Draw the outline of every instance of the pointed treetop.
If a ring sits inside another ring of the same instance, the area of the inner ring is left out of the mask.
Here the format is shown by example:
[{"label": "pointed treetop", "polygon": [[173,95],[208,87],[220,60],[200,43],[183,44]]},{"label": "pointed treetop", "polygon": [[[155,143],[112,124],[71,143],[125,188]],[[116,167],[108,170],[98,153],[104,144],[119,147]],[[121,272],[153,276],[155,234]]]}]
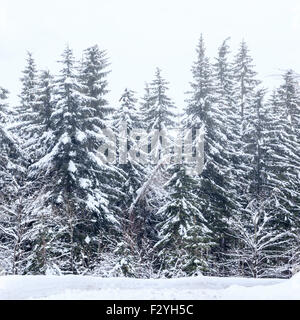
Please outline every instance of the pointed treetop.
[{"label": "pointed treetop", "polygon": [[68,44],[61,55],[62,59],[63,60],[59,60],[58,62],[64,65],[63,69],[61,70],[62,74],[67,75],[71,75],[73,72],[73,67],[75,63],[75,60],[72,49],[71,50]]},{"label": "pointed treetop", "polygon": [[221,43],[223,44],[219,47],[218,52],[219,59],[220,58],[226,57],[230,52],[229,49],[228,41],[232,38],[228,37]]},{"label": "pointed treetop", "polygon": [[204,40],[202,32],[199,39],[199,42],[196,50],[199,55],[199,57],[202,56],[204,56],[206,51],[205,43]]},{"label": "pointed treetop", "polygon": [[121,97],[119,101],[123,103],[124,104],[129,106],[131,102],[137,102],[137,99],[134,97],[135,93],[134,91],[127,88],[125,88],[124,92]]}]

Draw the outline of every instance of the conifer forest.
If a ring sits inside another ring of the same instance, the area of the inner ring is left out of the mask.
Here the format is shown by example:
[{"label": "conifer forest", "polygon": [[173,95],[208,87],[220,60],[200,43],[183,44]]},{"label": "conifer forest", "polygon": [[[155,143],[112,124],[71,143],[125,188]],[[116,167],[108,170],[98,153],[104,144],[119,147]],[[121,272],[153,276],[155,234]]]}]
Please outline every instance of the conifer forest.
[{"label": "conifer forest", "polygon": [[[299,75],[292,70],[283,71],[280,85],[272,91],[264,86],[258,77],[248,44],[242,41],[237,52],[231,52],[229,38],[222,42],[214,57],[208,57],[204,38],[200,36],[191,66],[191,79],[184,106],[175,105],[169,93],[170,83],[164,77],[164,69],[157,68],[142,93],[134,92],[135,88],[127,88],[120,96],[119,104],[111,105],[106,96],[111,89],[107,76],[114,67],[106,50],[96,45],[85,49],[80,60],[75,57],[71,48],[67,45],[59,59],[60,73],[54,74],[48,70],[40,70],[35,61],[35,54],[28,51],[20,79],[22,87],[17,104],[9,102],[10,96],[5,83],[0,83],[0,275],[55,275],[68,274],[95,275],[103,277],[171,278],[201,275],[224,277],[289,278],[300,263],[300,100]],[[192,143],[197,141],[196,131],[203,130],[203,169],[191,175],[185,152],[188,148],[195,152],[195,144],[183,149],[178,161],[174,160],[176,144],[174,130],[179,128],[179,136],[190,131]],[[164,157],[163,139],[171,145],[169,161]],[[151,144],[154,132],[164,132],[155,145]],[[120,136],[120,127],[126,122],[126,136]],[[146,148],[139,150],[139,145],[144,143]]]}]

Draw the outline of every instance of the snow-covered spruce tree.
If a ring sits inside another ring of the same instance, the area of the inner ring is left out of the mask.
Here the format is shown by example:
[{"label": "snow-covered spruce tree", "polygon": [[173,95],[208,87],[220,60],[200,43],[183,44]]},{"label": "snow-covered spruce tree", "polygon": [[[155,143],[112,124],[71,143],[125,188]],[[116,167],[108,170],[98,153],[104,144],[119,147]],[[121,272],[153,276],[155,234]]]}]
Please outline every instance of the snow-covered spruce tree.
[{"label": "snow-covered spruce tree", "polygon": [[17,140],[12,133],[7,130],[8,124],[8,111],[6,102],[8,91],[0,87],[0,145],[1,147],[0,162],[0,249],[1,263],[0,268],[2,272],[10,274],[23,274],[24,268],[28,262],[29,228],[30,221],[29,217],[29,212],[25,210],[24,199],[23,182],[24,168],[20,165],[21,157]]},{"label": "snow-covered spruce tree", "polygon": [[[76,273],[76,268],[75,257],[77,256],[75,252],[79,245],[74,238],[75,229],[79,223],[78,214],[80,205],[78,199],[77,177],[73,174],[77,171],[73,158],[76,154],[75,148],[76,118],[81,101],[74,68],[74,58],[70,49],[66,48],[62,56],[62,60],[63,68],[56,84],[55,91],[56,95],[53,99],[53,109],[50,117],[52,133],[52,137],[50,145],[46,149],[46,153],[35,163],[31,166],[31,176],[36,180],[38,188],[40,186],[39,177],[43,177],[45,183],[44,188],[44,192],[49,194],[46,201],[41,207],[45,207],[50,206],[53,218],[58,216],[57,227],[61,232],[54,235],[57,237],[50,242],[53,249],[52,263],[60,266],[59,267],[62,271]],[[33,269],[34,269],[37,262],[33,262]],[[37,218],[38,224],[42,219]],[[44,272],[42,265],[40,272]],[[49,228],[49,233],[54,232]]]},{"label": "snow-covered spruce tree", "polygon": [[150,83],[148,94],[149,94],[148,98],[146,90],[146,103],[142,108],[142,120],[147,126],[147,130],[149,134],[149,141],[151,141],[151,147],[149,146],[150,157],[149,158],[153,166],[164,157],[164,153],[168,152],[172,144],[168,130],[175,128],[177,123],[176,120],[175,108],[173,101],[168,97],[167,93],[169,89],[168,87],[168,83],[161,75],[161,70],[157,67],[155,75],[155,79]]},{"label": "snow-covered spruce tree", "polygon": [[233,71],[232,64],[229,60],[230,49],[228,44],[229,38],[227,38],[219,48],[217,57],[213,67],[214,84],[216,96],[216,101],[222,114],[223,121],[224,123],[222,129],[226,137],[223,139],[228,140],[224,148],[230,161],[234,161],[237,151],[236,143],[239,143],[239,132],[237,124],[240,120],[239,115],[239,109],[235,99],[236,92],[235,89],[235,76]]},{"label": "snow-covered spruce tree", "polygon": [[31,53],[28,52],[26,61],[27,63],[25,68],[23,71],[23,75],[21,79],[22,85],[22,90],[19,96],[20,100],[20,105],[16,109],[16,116],[14,125],[12,127],[13,132],[18,136],[20,141],[21,141],[24,154],[24,158],[27,162],[27,165],[33,162],[37,159],[36,150],[36,139],[40,136],[41,132],[39,132],[39,122],[40,122],[38,106],[36,102],[37,92],[37,71],[35,62]]},{"label": "snow-covered spruce tree", "polygon": [[54,78],[49,71],[42,71],[39,76],[38,81],[37,87],[36,102],[39,118],[39,136],[37,144],[37,153],[38,159],[42,158],[47,152],[48,145],[51,145],[51,138],[53,138],[53,129],[51,121],[51,116],[55,106],[54,99],[54,88],[55,84],[54,82]]},{"label": "snow-covered spruce tree", "polygon": [[[42,198],[45,199],[40,193],[47,178],[42,172],[36,172],[33,167],[36,162],[47,154],[50,144],[51,134],[49,134],[50,129],[51,101],[50,93],[52,89],[52,79],[48,72],[43,72],[38,76],[32,54],[28,53],[27,64],[21,79],[22,83],[22,91],[20,95],[21,103],[16,109],[15,123],[10,128],[18,137],[19,142],[22,146],[22,164],[26,169],[22,170],[22,174],[18,176],[18,195],[15,203],[19,205],[13,210],[11,210],[11,214],[15,211],[16,220],[19,231],[15,231],[23,236],[17,241],[22,242],[22,238],[26,239],[26,248],[27,261],[22,270],[23,273],[38,273],[42,271],[33,267],[35,263],[38,250],[35,243],[39,242],[38,236],[43,228],[40,217],[44,209],[43,202],[38,201]],[[16,272],[21,273],[20,268]]]},{"label": "snow-covered spruce tree", "polygon": [[[299,214],[300,207],[299,170],[300,156],[298,151],[300,143],[299,127],[300,119],[300,94],[294,71],[288,70],[283,77],[283,83],[278,90],[274,91],[269,103],[267,118],[267,125],[265,137],[267,148],[266,152],[267,182],[269,189],[272,190],[276,201],[276,211],[277,213],[275,222],[276,228],[282,232],[286,231],[290,231],[289,243],[280,248],[283,256],[279,257],[277,263],[281,268],[281,272],[280,276],[289,276],[291,271],[292,265],[299,264],[299,231],[300,227]],[[291,261],[286,260],[288,255]]]},{"label": "snow-covered spruce tree", "polygon": [[245,41],[242,41],[239,49],[234,61],[233,66],[233,71],[235,76],[236,84],[236,88],[237,92],[236,97],[238,100],[240,111],[240,116],[243,121],[242,126],[243,130],[247,124],[247,116],[252,113],[249,107],[253,102],[253,97],[255,94],[255,88],[259,85],[260,81],[256,79],[257,74],[254,70],[253,60],[250,55],[248,47]]},{"label": "snow-covered spruce tree", "polygon": [[[161,160],[162,162],[161,168],[163,171],[164,165],[169,159],[170,151],[174,142],[172,141],[172,137],[170,131],[176,127],[177,123],[177,118],[175,112],[176,108],[173,102],[167,94],[169,89],[168,87],[168,83],[161,75],[161,71],[158,67],[155,74],[155,79],[150,84],[148,94],[146,90],[147,103],[149,108],[146,109],[146,104],[142,108],[142,120],[147,126],[148,138],[150,143],[148,149],[149,155],[150,167],[155,169]],[[158,169],[157,174],[160,173]]]},{"label": "snow-covered spruce tree", "polygon": [[[109,64],[106,51],[101,49],[96,45],[88,48],[84,51],[83,59],[80,66],[80,82],[82,85],[83,91],[87,97],[89,106],[93,112],[99,114],[100,118],[95,120],[93,117],[88,118],[90,122],[98,127],[103,128],[107,126],[105,120],[110,113],[115,109],[109,106],[105,96],[109,92],[107,88],[108,85],[107,76],[110,72],[107,68],[108,68]],[[94,121],[98,120],[98,122]]]},{"label": "snow-covered spruce tree", "polygon": [[194,128],[200,129],[205,121],[209,110],[211,105],[214,100],[213,91],[213,86],[212,69],[207,56],[206,55],[206,51],[203,36],[201,35],[196,51],[197,53],[197,60],[193,64],[191,69],[193,77],[193,82],[190,82],[191,90],[186,93],[190,96],[186,101],[188,105],[185,111],[186,111],[187,116],[185,120],[186,125],[190,128]]},{"label": "snow-covered spruce tree", "polygon": [[[121,189],[125,179],[123,169],[116,167],[116,146],[115,133],[108,118],[114,109],[108,105],[106,98],[108,83],[106,77],[109,72],[107,68],[109,65],[105,52],[96,45],[85,50],[83,60],[80,67],[80,77],[81,91],[84,95],[83,103],[81,107],[82,111],[78,119],[79,126],[77,130],[77,135],[82,137],[83,152],[89,154],[84,161],[85,176],[82,180],[84,189],[89,193],[89,204],[96,207],[92,208],[97,221],[95,232],[90,239],[89,248],[89,256],[93,253],[94,257],[91,256],[90,260],[94,260],[94,265],[100,261],[96,251],[106,250],[106,239],[110,237],[113,240],[121,235],[121,224],[118,218],[121,210],[119,202],[123,194]],[[98,152],[100,147],[103,152]],[[113,161],[108,157],[112,156]],[[108,132],[107,136],[104,132]],[[83,153],[81,157],[85,157]]]},{"label": "snow-covered spruce tree", "polygon": [[30,194],[27,203],[28,211],[30,211],[31,222],[31,233],[30,237],[31,245],[31,258],[25,270],[26,274],[47,274],[51,273],[58,274],[60,273],[57,266],[53,263],[52,258],[51,244],[54,239],[59,223],[56,223],[56,218],[53,214],[52,206],[48,199],[51,195],[54,181],[49,181],[49,173],[45,174],[44,166],[40,167],[40,160],[47,156],[51,151],[55,142],[54,128],[51,120],[51,116],[55,109],[54,96],[54,78],[49,71],[41,71],[37,81],[36,95],[35,99],[38,112],[38,121],[36,128],[39,133],[35,143],[35,149],[37,157],[36,161],[28,167],[27,181],[27,185],[30,190]]},{"label": "snow-covered spruce tree", "polygon": [[168,90],[168,83],[161,75],[161,70],[157,67],[155,75],[155,79],[150,83],[149,88],[146,92],[148,96],[145,104],[142,108],[144,122],[146,122],[148,131],[155,129],[162,130],[165,128],[174,128],[176,124],[176,116],[174,112],[175,107],[174,104],[167,94]]},{"label": "snow-covered spruce tree", "polygon": [[[147,178],[140,189],[136,198],[131,206],[130,211],[142,206],[144,208],[143,213],[138,215],[142,218],[140,225],[144,225],[144,229],[142,237],[149,239],[149,241],[155,243],[157,240],[156,224],[160,217],[154,214],[159,208],[163,197],[164,191],[162,187],[165,181],[164,172],[169,159],[169,153],[172,143],[171,136],[169,130],[174,128],[176,125],[175,107],[168,95],[168,83],[161,75],[161,71],[158,67],[155,74],[155,79],[151,82],[146,92],[141,109],[141,121],[144,125],[141,126],[147,130],[149,143],[148,148],[148,165],[146,166]],[[146,137],[143,141],[147,141]]]},{"label": "snow-covered spruce tree", "polygon": [[280,276],[278,262],[283,256],[282,248],[287,247],[288,241],[288,230],[278,228],[279,212],[277,202],[278,191],[268,183],[268,178],[269,174],[266,162],[267,146],[265,142],[265,136],[267,133],[267,124],[266,113],[269,108],[263,105],[264,90],[260,90],[256,93],[253,105],[253,110],[254,116],[249,123],[244,133],[247,144],[247,153],[252,155],[252,161],[249,162],[248,172],[249,186],[245,196],[248,203],[246,207],[241,210],[237,211],[231,219],[231,228],[233,232],[233,236],[237,239],[236,245],[232,247],[231,257],[233,262],[237,263],[239,274],[244,276],[259,277],[265,277]]},{"label": "snow-covered spruce tree", "polygon": [[[37,81],[35,99],[35,105],[37,109],[36,119],[36,124],[35,129],[38,134],[36,137],[34,145],[35,149],[35,153],[37,157],[35,160],[35,163],[48,154],[49,150],[52,146],[54,137],[53,131],[54,129],[51,120],[51,116],[54,111],[55,104],[54,101],[54,78],[49,71],[41,71]],[[28,175],[29,181],[34,181],[34,185],[36,189],[40,188],[44,185],[43,181],[38,181],[34,178],[36,175],[35,171],[36,167],[34,163],[28,168]],[[44,179],[43,174],[38,178]]]},{"label": "snow-covered spruce tree", "polygon": [[3,273],[11,272],[12,262],[11,264],[10,258],[13,254],[13,248],[8,244],[10,240],[9,236],[11,232],[10,227],[12,226],[7,226],[6,217],[7,208],[9,208],[11,202],[14,198],[16,187],[16,183],[14,180],[13,174],[11,170],[14,166],[13,159],[15,156],[15,142],[7,132],[6,128],[7,122],[7,105],[5,101],[7,98],[8,91],[0,86],[0,145],[1,149],[0,160],[0,210],[1,214],[0,223],[0,256],[1,260],[0,269],[0,274]]},{"label": "snow-covered spruce tree", "polygon": [[[44,191],[48,196],[43,208],[51,210],[54,224],[49,232],[56,237],[51,240],[51,263],[58,266],[65,273],[76,273],[81,272],[90,267],[90,255],[96,245],[92,240],[94,236],[104,232],[111,223],[109,221],[115,221],[108,208],[107,194],[104,193],[105,181],[105,166],[97,155],[97,149],[103,134],[97,124],[97,116],[101,117],[101,112],[97,113],[97,106],[91,106],[90,102],[92,99],[88,94],[82,78],[80,84],[75,68],[75,63],[72,51],[67,47],[63,53],[61,62],[63,67],[55,85],[54,108],[51,113],[50,122],[51,139],[45,155],[31,167],[36,177],[44,176],[45,180]],[[102,181],[99,179],[103,174]]]},{"label": "snow-covered spruce tree", "polygon": [[155,75],[155,78],[150,84],[146,83],[145,92],[140,109],[140,127],[147,130],[149,143],[148,148],[149,155],[148,158],[150,167],[158,163],[158,161],[162,159],[166,151],[171,147],[173,142],[170,138],[170,134],[169,130],[174,129],[178,123],[176,118],[175,109],[176,108],[172,100],[168,97],[167,93],[169,89],[168,87],[168,83],[161,75],[161,70],[157,67]]},{"label": "snow-covered spruce tree", "polygon": [[[32,165],[47,153],[48,141],[50,138],[49,131],[50,127],[49,120],[51,114],[51,110],[50,92],[52,88],[52,79],[48,72],[42,72],[38,78],[34,60],[29,52],[27,62],[27,66],[23,72],[22,83],[22,91],[20,95],[21,103],[14,112],[15,116],[14,122],[9,128],[18,136],[19,144],[22,145],[22,156],[19,160],[26,169],[21,170],[22,174],[17,175],[18,183],[18,194],[14,204],[19,204],[10,213],[15,211],[15,215],[18,227],[22,231],[15,231],[25,235],[28,249],[26,253],[28,255],[26,264],[21,272],[28,273],[33,272],[32,266],[35,260],[36,246],[36,237],[37,231],[42,230],[39,215],[42,211],[41,203],[35,202],[41,198],[40,192],[46,178],[42,173],[39,177],[35,176],[35,170],[32,169]],[[20,267],[19,270],[14,272],[20,272]]]},{"label": "snow-covered spruce tree", "polygon": [[[238,106],[235,99],[235,85],[232,64],[229,60],[230,49],[228,44],[229,38],[226,38],[218,49],[218,54],[213,65],[214,88],[215,96],[215,103],[218,108],[212,107],[214,120],[218,123],[219,134],[222,136],[222,156],[226,162],[229,172],[226,177],[227,207],[227,212],[231,214],[239,207],[239,196],[237,192],[239,180],[233,179],[232,173],[234,167],[238,162],[238,148],[240,141],[240,131],[238,126],[239,120]],[[229,235],[227,215],[224,220],[222,235],[219,239],[220,243],[214,250],[213,257],[213,273],[220,275],[226,275],[227,270],[224,266],[229,262],[226,254],[232,243],[232,239]]]},{"label": "snow-covered spruce tree", "polygon": [[1,165],[0,169],[1,174],[0,175],[1,179],[0,180],[1,186],[0,191],[1,189],[1,199],[4,200],[4,198],[10,194],[9,190],[12,181],[10,179],[12,178],[11,171],[14,167],[14,161],[17,157],[16,150],[17,152],[16,146],[16,142],[12,135],[7,129],[8,123],[8,115],[7,117],[8,109],[7,111],[8,106],[6,102],[8,91],[0,86],[0,117],[1,149]]},{"label": "snow-covered spruce tree", "polygon": [[[228,144],[233,155],[232,160],[232,168],[231,173],[233,181],[237,182],[235,188],[235,192],[232,196],[235,204],[233,212],[233,216],[237,219],[242,215],[247,215],[247,211],[249,207],[256,207],[256,205],[250,205],[254,202],[264,203],[268,197],[266,192],[262,187],[263,167],[262,169],[264,150],[262,133],[263,127],[263,112],[261,104],[263,97],[263,91],[258,90],[259,81],[256,78],[256,73],[253,69],[253,62],[246,44],[243,40],[235,58],[233,66],[235,85],[233,96],[237,105],[234,110],[236,114],[235,121],[235,128],[233,128],[234,136],[233,143]],[[236,246],[244,245],[240,243],[233,243],[232,249],[236,249]],[[228,271],[238,269],[229,265]],[[243,271],[243,264],[241,268]]]},{"label": "snow-covered spruce tree", "polygon": [[253,60],[249,54],[249,50],[244,40],[242,41],[240,47],[233,64],[233,70],[235,77],[235,89],[236,93],[234,96],[239,108],[236,126],[239,130],[239,136],[235,146],[237,153],[235,160],[234,180],[239,181],[237,192],[238,191],[241,210],[246,207],[251,200],[247,195],[249,192],[249,187],[252,183],[251,176],[253,158],[257,156],[257,149],[253,148],[253,144],[251,140],[253,138],[252,134],[256,135],[256,123],[261,120],[257,119],[258,114],[256,109],[255,96],[258,86],[260,82],[256,79],[257,73],[254,71]]},{"label": "snow-covered spruce tree", "polygon": [[[214,250],[221,251],[224,244],[224,236],[227,226],[225,218],[229,216],[232,205],[231,200],[232,185],[231,184],[231,165],[226,152],[228,141],[226,128],[227,110],[229,109],[228,102],[224,105],[220,97],[224,85],[219,77],[218,87],[215,86],[212,68],[206,55],[203,37],[201,35],[197,51],[197,59],[192,68],[193,80],[189,94],[188,104],[184,121],[185,129],[194,131],[203,127],[204,129],[204,165],[203,172],[199,175],[197,189],[193,191],[198,197],[201,212],[208,222],[210,227],[214,232],[215,242],[221,244]],[[211,275],[216,271],[213,263],[210,268]],[[218,89],[220,93],[217,96]],[[227,76],[222,73],[222,76]],[[230,79],[225,80],[230,82]]]},{"label": "snow-covered spruce tree", "polygon": [[222,104],[225,109],[226,107],[228,115],[234,112],[235,105],[234,96],[234,74],[232,68],[232,64],[229,60],[230,48],[228,44],[229,38],[226,38],[222,43],[218,50],[218,54],[213,65],[213,72],[215,79],[215,85],[217,94],[218,102]]},{"label": "snow-covered spruce tree", "polygon": [[197,181],[191,176],[187,174],[185,165],[175,164],[170,166],[168,171],[170,177],[165,186],[168,192],[166,202],[161,208],[158,213],[163,218],[161,223],[158,224],[159,235],[160,239],[155,246],[159,253],[158,253],[161,263],[162,274],[167,277],[186,276],[196,275],[207,270],[208,266],[207,259],[207,251],[211,244],[211,232],[208,228],[206,219],[202,215],[198,196],[194,193],[197,188]]},{"label": "snow-covered spruce tree", "polygon": [[[124,197],[119,204],[123,212],[128,210],[133,202],[137,195],[137,191],[141,186],[145,178],[144,164],[140,160],[136,152],[140,152],[138,144],[141,138],[136,130],[140,124],[140,119],[138,110],[136,106],[137,100],[134,95],[133,91],[126,89],[125,90],[120,99],[120,107],[115,111],[113,119],[114,119],[113,126],[115,131],[118,136],[118,165],[126,174],[126,181],[123,187],[123,193]],[[131,221],[133,228],[137,227],[133,221]]]},{"label": "snow-covered spruce tree", "polygon": [[[122,236],[121,240],[117,245],[115,253],[119,255],[118,268],[121,273],[125,276],[134,276],[138,277],[146,275],[147,271],[141,269],[146,268],[150,269],[151,265],[145,259],[149,259],[149,246],[145,246],[145,241],[149,241],[143,236],[145,229],[145,218],[148,214],[144,201],[135,202],[141,188],[146,180],[146,168],[144,163],[147,159],[147,136],[143,135],[139,130],[141,124],[139,111],[136,106],[137,102],[133,91],[126,89],[120,99],[120,107],[116,111],[114,115],[114,129],[118,137],[118,165],[125,172],[126,180],[122,189],[123,195],[118,203],[121,210],[122,232]],[[145,143],[144,149],[139,143]],[[146,138],[146,142],[142,140]]]}]

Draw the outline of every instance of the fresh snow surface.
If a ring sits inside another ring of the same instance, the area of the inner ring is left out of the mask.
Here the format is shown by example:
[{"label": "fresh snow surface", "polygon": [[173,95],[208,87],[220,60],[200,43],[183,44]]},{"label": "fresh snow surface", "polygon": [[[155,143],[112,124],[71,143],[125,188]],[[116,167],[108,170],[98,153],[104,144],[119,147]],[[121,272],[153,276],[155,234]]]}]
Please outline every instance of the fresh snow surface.
[{"label": "fresh snow surface", "polygon": [[69,162],[68,171],[72,173],[75,173],[77,170],[75,163],[71,160]]},{"label": "fresh snow surface", "polygon": [[124,278],[103,278],[88,276],[76,276],[72,275],[62,276],[0,276],[0,300],[25,300],[29,299],[64,300],[174,300],[279,300],[296,300],[300,299],[300,273],[288,280],[267,279],[226,278],[208,277],[203,276],[191,278],[169,279],[153,279],[148,280]]}]

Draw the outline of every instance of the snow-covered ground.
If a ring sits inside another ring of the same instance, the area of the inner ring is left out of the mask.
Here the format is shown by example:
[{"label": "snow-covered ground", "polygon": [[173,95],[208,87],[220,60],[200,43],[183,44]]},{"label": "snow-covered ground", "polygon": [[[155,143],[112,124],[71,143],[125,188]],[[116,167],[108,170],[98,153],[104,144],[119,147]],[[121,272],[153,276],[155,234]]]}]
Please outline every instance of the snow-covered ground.
[{"label": "snow-covered ground", "polygon": [[0,299],[12,300],[35,299],[74,300],[72,299],[83,300],[87,299],[94,300],[206,300],[227,299],[231,300],[242,299],[252,300],[271,299],[290,299],[288,300],[300,299],[300,273],[289,280],[267,279],[221,278],[211,277],[203,277],[172,279],[146,280],[122,278],[103,278],[84,276],[0,276]]}]

